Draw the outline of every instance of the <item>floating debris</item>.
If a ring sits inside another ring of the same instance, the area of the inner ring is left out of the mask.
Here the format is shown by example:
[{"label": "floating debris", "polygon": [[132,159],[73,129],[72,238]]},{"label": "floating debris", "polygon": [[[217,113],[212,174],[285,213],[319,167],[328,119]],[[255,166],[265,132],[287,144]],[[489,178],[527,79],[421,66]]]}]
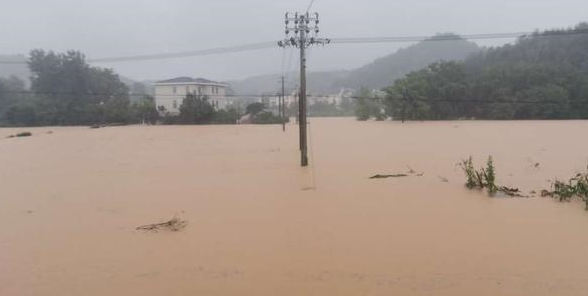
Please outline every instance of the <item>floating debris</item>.
[{"label": "floating debris", "polygon": [[17,134],[16,133],[16,137],[27,137],[32,136],[32,133],[30,132],[22,132]]},{"label": "floating debris", "polygon": [[441,180],[441,181],[445,183],[449,183],[449,180],[447,178],[440,176],[437,177]]},{"label": "floating debris", "polygon": [[409,166],[406,167],[409,169],[407,173],[410,174],[414,174],[417,172],[414,170]]},{"label": "floating debris", "polygon": [[528,168],[539,169],[541,165],[540,163],[536,161],[529,157],[527,159],[528,164],[529,162]]},{"label": "floating debris", "polygon": [[392,174],[384,175],[378,174],[368,178],[371,179],[378,179],[395,178],[404,177],[408,177],[408,175],[406,174]]},{"label": "floating debris", "polygon": [[6,138],[22,137],[28,137],[32,136],[32,133],[30,132],[22,132],[14,135],[10,135]]},{"label": "floating debris", "polygon": [[530,196],[523,195],[521,190],[518,188],[512,188],[504,186],[500,186],[498,189],[498,192],[500,192],[509,196],[514,197],[528,197]]},{"label": "floating debris", "polygon": [[157,232],[162,231],[167,231],[176,232],[181,230],[185,228],[187,224],[187,221],[175,217],[170,220],[166,222],[160,223],[150,224],[142,226],[137,227],[136,230],[151,231]]}]

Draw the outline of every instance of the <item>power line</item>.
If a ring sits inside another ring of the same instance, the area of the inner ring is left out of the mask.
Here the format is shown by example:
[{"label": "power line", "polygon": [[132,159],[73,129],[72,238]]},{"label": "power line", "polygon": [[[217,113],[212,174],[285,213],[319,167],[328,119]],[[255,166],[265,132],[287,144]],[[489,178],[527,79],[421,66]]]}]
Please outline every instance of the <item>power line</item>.
[{"label": "power line", "polygon": [[[545,32],[522,32],[500,33],[469,34],[465,35],[441,35],[419,36],[358,37],[340,38],[333,38],[329,39],[330,43],[343,44],[368,43],[401,43],[427,41],[425,42],[436,41],[482,40],[495,39],[507,39],[527,37],[531,37],[538,38],[577,35],[583,35],[588,34],[588,31],[549,31]],[[199,56],[223,54],[257,50],[271,48],[276,45],[274,41],[263,42],[229,47],[224,47],[200,50],[167,53],[125,56],[112,57],[89,59],[86,61],[96,63],[125,62],[152,60],[193,57]],[[0,61],[0,64],[27,64],[25,59],[20,61]]]},{"label": "power line", "polygon": [[[446,102],[459,103],[482,103],[486,104],[493,103],[504,103],[515,104],[519,103],[524,104],[560,104],[565,103],[572,104],[588,104],[588,101],[571,101],[563,102],[551,100],[545,100],[541,101],[533,100],[498,100],[494,99],[490,100],[486,99],[463,99],[441,98],[416,98],[412,101],[432,102],[433,103],[439,102],[440,103]],[[46,92],[24,91],[6,91],[2,93],[13,94],[24,94],[47,95],[68,95],[91,96],[102,96],[107,97],[112,96],[127,95],[133,97],[141,97],[152,96],[154,95],[143,93],[115,94],[109,93],[97,93],[87,92],[83,93],[67,92]],[[202,95],[203,97],[214,98],[253,98],[264,97],[264,95],[256,94],[231,94],[227,95]],[[374,100],[389,99],[391,98],[355,96],[344,96],[340,98],[345,98],[357,100],[361,99]],[[316,95],[308,94],[309,99],[333,98],[338,96],[320,94]],[[184,95],[156,95],[159,97],[181,97]],[[392,98],[399,100],[406,100],[402,98]]]},{"label": "power line", "polygon": [[311,1],[306,11],[306,13],[308,13],[312,7],[313,3],[314,5],[315,0],[311,0]]},{"label": "power line", "polygon": [[[180,58],[200,56],[222,54],[240,52],[271,48],[275,46],[275,42],[266,42],[242,45],[238,46],[224,47],[200,50],[177,52],[172,53],[150,54],[143,55],[125,56],[103,58],[87,59],[88,62],[98,63],[121,62],[137,61],[154,60],[165,59]],[[0,61],[0,64],[26,64],[28,61]]]},{"label": "power line", "polygon": [[[3,91],[3,93],[10,94],[20,94],[43,95],[47,95],[56,96],[61,95],[76,96],[114,96],[127,95],[131,97],[138,97],[153,96],[155,95],[144,93],[112,93],[90,92],[72,92],[64,91],[48,92],[44,92],[30,91],[27,90],[23,91]],[[217,95],[214,94],[210,95],[203,95],[201,96],[214,98],[231,97],[241,97],[245,98],[262,97],[266,95],[254,94],[235,94]],[[190,94],[158,94],[157,97],[184,97]]]},{"label": "power line", "polygon": [[424,41],[428,42],[437,41],[448,41],[471,40],[503,39],[531,37],[550,37],[576,35],[581,35],[588,34],[588,31],[572,31],[568,32],[564,31],[556,31],[552,32],[544,32],[540,33],[534,32],[522,32],[500,33],[469,34],[465,35],[444,35],[422,36],[401,36],[379,37],[366,37],[344,38],[331,38],[329,42],[334,43],[343,44],[352,43],[392,43],[417,42]]}]

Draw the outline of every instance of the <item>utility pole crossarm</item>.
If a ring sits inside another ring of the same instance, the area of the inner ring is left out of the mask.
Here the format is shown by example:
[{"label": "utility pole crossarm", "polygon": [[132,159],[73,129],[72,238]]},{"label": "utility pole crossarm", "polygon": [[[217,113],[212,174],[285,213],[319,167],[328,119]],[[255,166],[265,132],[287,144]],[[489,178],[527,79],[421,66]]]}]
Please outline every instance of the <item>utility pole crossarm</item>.
[{"label": "utility pole crossarm", "polygon": [[[306,89],[306,56],[305,49],[312,45],[325,45],[330,43],[330,39],[318,38],[319,28],[319,13],[310,14],[307,12],[303,14],[296,13],[291,18],[289,13],[285,13],[285,30],[286,38],[277,44],[281,47],[293,46],[300,49],[300,81],[299,104],[299,126],[301,158],[301,165],[304,167],[308,165],[307,144],[307,118],[306,114],[307,110]],[[289,25],[293,22],[293,26]]]}]

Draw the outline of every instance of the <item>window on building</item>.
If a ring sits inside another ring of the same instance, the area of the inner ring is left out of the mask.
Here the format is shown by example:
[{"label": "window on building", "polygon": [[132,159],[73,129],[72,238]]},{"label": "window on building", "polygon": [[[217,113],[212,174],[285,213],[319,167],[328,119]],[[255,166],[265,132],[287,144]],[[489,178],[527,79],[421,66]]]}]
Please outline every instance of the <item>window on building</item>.
[{"label": "window on building", "polygon": [[190,93],[190,89],[189,86],[186,86],[186,94],[189,94]]},{"label": "window on building", "polygon": [[176,86],[173,86],[173,92],[174,94],[177,93],[177,89]]},{"label": "window on building", "polygon": [[177,100],[173,100],[173,108],[176,109],[178,108],[177,104]]},{"label": "window on building", "polygon": [[202,90],[200,86],[198,88],[198,94],[202,94]]}]

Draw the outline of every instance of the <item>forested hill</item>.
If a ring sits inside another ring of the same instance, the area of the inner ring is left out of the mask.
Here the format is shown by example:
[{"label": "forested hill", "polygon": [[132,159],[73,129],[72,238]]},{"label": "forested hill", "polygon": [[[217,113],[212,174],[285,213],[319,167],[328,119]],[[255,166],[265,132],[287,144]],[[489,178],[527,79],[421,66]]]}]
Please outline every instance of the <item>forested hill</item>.
[{"label": "forested hill", "polygon": [[438,62],[418,71],[410,73],[387,89],[388,97],[388,114],[399,120],[403,114],[408,119],[451,119],[464,117],[473,118],[504,119],[555,119],[588,118],[588,23],[582,23],[574,28],[539,32],[520,38],[513,44],[487,49],[471,56],[463,62]]},{"label": "forested hill", "polygon": [[[352,88],[358,90],[363,87],[374,89],[381,89],[391,84],[397,79],[402,77],[408,73],[422,68],[434,62],[442,60],[450,61],[461,60],[478,51],[479,47],[475,43],[460,39],[456,34],[441,34],[430,39],[399,50],[384,57],[376,59],[371,63],[356,69],[349,70],[318,72],[309,72],[307,76],[308,90],[312,93],[337,93],[343,88]],[[279,74],[252,77],[239,81],[229,82],[237,94],[256,94],[276,92],[279,88],[277,83],[280,79]],[[294,88],[298,82],[298,73],[287,73],[292,80],[288,84]]]},{"label": "forested hill", "polygon": [[421,69],[434,62],[442,60],[449,61],[454,61],[463,60],[473,53],[479,51],[479,47],[475,43],[465,40],[454,34],[441,34],[432,38],[400,50],[387,56],[377,59],[371,63],[357,69],[351,71],[346,78],[337,83],[341,86],[357,89],[364,87],[372,89],[381,89],[391,84],[397,79],[413,71]]}]

